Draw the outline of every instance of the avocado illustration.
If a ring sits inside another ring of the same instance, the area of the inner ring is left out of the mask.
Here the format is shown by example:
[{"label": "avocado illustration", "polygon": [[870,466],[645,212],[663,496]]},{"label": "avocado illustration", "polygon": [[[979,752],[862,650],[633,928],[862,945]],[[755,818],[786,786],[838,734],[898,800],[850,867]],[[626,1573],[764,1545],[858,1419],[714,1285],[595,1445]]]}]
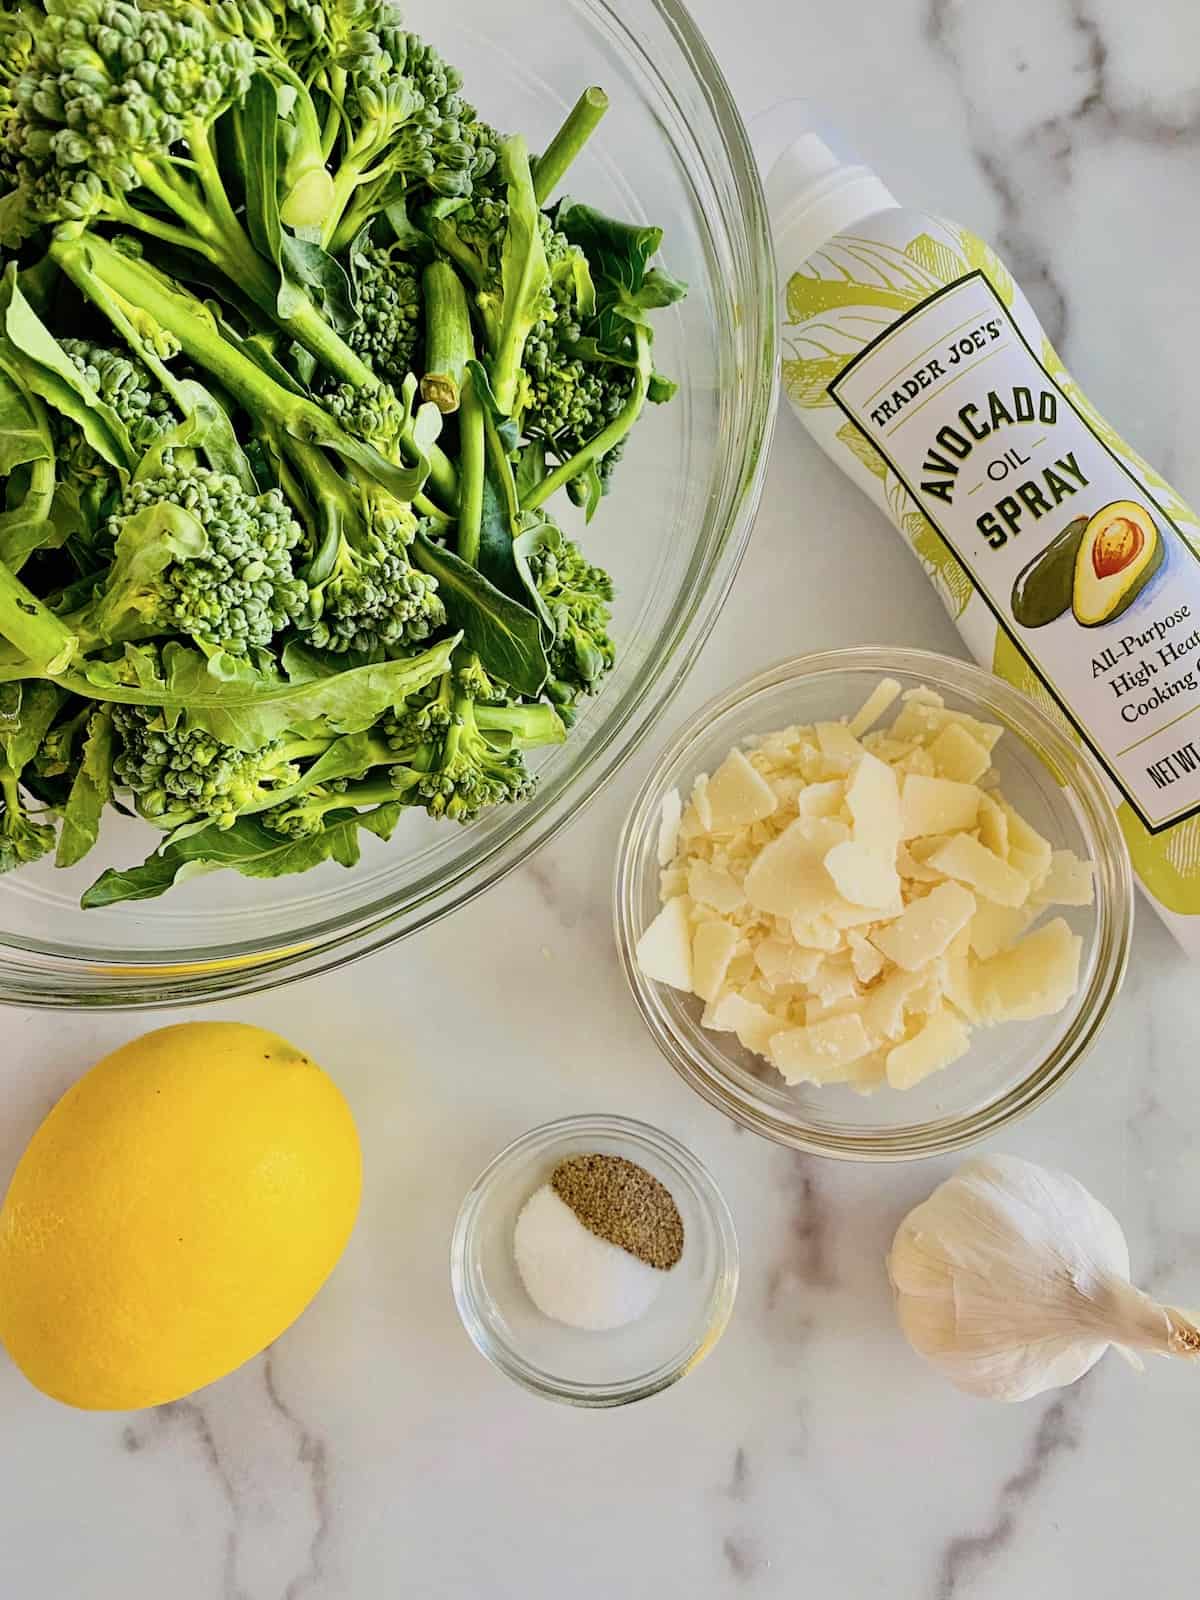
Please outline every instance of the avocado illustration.
[{"label": "avocado illustration", "polygon": [[1087,517],[1078,517],[1071,522],[1032,559],[1016,578],[1012,589],[1011,606],[1014,619],[1024,627],[1031,629],[1041,627],[1063,615],[1072,605],[1077,554],[1088,526]]},{"label": "avocado illustration", "polygon": [[1117,809],[1117,819],[1126,842],[1135,871],[1143,884],[1156,901],[1169,910],[1181,915],[1195,915],[1200,912],[1200,818],[1193,818],[1157,835],[1151,835],[1128,804],[1123,802]]},{"label": "avocado illustration", "polygon": [[1105,506],[1089,520],[1076,555],[1072,603],[1076,622],[1085,627],[1098,626],[1115,618],[1128,608],[1161,564],[1164,556],[1163,543],[1153,518],[1144,506],[1134,501],[1117,501]]}]

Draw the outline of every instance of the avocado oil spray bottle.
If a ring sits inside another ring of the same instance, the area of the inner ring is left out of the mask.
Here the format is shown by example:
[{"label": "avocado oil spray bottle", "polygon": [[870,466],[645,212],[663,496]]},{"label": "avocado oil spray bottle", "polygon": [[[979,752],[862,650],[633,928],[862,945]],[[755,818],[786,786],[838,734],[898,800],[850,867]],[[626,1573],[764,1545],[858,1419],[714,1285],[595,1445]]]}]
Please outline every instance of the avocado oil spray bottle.
[{"label": "avocado oil spray bottle", "polygon": [[1200,519],[1091,405],[1065,370],[1018,285],[989,246],[955,223],[901,207],[874,172],[841,162],[816,134],[807,134],[784,151],[766,181],[782,284],[783,386],[797,415],[829,455],[880,505],[913,549],[976,659],[1035,699],[1088,750],[1102,768],[1141,886],[1185,950],[1200,956]]}]

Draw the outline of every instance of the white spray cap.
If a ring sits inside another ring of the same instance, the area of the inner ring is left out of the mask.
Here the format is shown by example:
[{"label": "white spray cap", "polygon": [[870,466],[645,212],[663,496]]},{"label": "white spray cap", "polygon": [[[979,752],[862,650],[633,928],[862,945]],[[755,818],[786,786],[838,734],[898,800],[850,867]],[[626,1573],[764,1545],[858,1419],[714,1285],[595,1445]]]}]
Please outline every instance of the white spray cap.
[{"label": "white spray cap", "polygon": [[899,206],[897,200],[869,167],[841,158],[817,132],[808,131],[793,139],[775,158],[765,179],[766,198],[781,269],[786,273],[794,270],[833,236],[874,213]]}]

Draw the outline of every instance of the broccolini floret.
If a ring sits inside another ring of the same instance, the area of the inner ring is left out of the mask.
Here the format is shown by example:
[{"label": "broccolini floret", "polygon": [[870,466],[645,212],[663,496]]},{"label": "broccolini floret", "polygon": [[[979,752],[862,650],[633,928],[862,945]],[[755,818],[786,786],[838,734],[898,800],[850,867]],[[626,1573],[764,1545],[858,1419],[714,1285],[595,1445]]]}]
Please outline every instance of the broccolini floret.
[{"label": "broccolini floret", "polygon": [[566,715],[585,697],[594,693],[615,662],[615,648],[608,631],[611,620],[612,580],[604,570],[587,561],[579,547],[562,536],[557,529],[549,530],[528,556],[528,567],[555,630],[548,653],[551,675],[546,691]]},{"label": "broccolini floret", "polygon": [[156,475],[134,482],[123,496],[107,530],[114,549],[113,565],[101,592],[86,607],[64,620],[87,647],[178,633],[237,654],[270,643],[274,635],[304,617],[309,589],[293,568],[293,558],[305,535],[279,489],[252,496],[232,476],[166,459]]},{"label": "broccolini floret", "polygon": [[93,341],[78,339],[62,339],[59,344],[99,397],[113,408],[128,430],[131,442],[139,453],[148,449],[180,421],[170,402],[145,366],[134,356]]},{"label": "broccolini floret", "polygon": [[6,767],[0,767],[0,874],[36,861],[53,850],[56,842],[56,831],[53,825],[37,822],[27,812],[19,786],[18,775]]},{"label": "broccolini floret", "polygon": [[347,337],[350,344],[383,382],[398,386],[416,367],[416,354],[420,339],[423,316],[419,272],[413,264],[405,260],[397,248],[371,246],[356,258],[357,321]]},{"label": "broccolini floret", "polygon": [[226,828],[252,807],[270,803],[271,793],[294,785],[301,776],[300,762],[324,752],[330,740],[281,739],[260,750],[245,752],[222,742],[205,731],[165,726],[162,713],[153,708],[115,706],[113,720],[119,742],[113,770],[118,783],[132,794],[140,814],[162,827],[169,828],[201,818]]}]

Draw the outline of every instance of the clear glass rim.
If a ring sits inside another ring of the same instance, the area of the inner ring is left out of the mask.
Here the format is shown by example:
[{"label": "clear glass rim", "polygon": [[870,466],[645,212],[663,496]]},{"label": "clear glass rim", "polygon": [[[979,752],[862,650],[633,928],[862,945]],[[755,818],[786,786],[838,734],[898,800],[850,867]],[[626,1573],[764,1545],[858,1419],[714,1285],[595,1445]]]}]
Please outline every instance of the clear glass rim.
[{"label": "clear glass rim", "polygon": [[[714,554],[704,579],[680,607],[662,637],[641,685],[609,719],[586,764],[554,792],[528,802],[514,828],[423,896],[379,903],[281,945],[214,960],[210,953],[166,952],[160,960],[116,954],[107,962],[10,942],[0,946],[0,1003],[32,1008],[147,1010],[235,997],[335,970],[429,926],[487,891],[578,816],[636,749],[682,685],[729,595],[752,531],[774,422],[779,381],[774,261],[765,200],[748,136],[720,68],[686,9],[675,0],[646,0],[679,44],[686,67],[703,93],[727,171],[720,178],[732,184],[738,205],[723,218],[739,260],[736,318],[746,362],[739,397],[740,438],[721,464],[709,543]],[[584,0],[648,73],[667,102],[678,104],[671,84],[613,0]],[[701,143],[693,141],[687,153],[712,189],[721,188]]]},{"label": "clear glass rim", "polygon": [[[619,959],[637,1007],[661,1053],[696,1092],[739,1124],[775,1142],[811,1154],[852,1161],[906,1161],[944,1155],[963,1149],[1022,1119],[1063,1085],[1097,1040],[1123,980],[1132,944],[1133,882],[1130,860],[1098,772],[1033,701],[1009,684],[972,663],[933,652],[882,648],[844,648],[782,660],[710,701],[673,737],[643,784],[622,831],[614,880],[613,915]],[[849,1133],[818,1129],[780,1116],[716,1078],[676,1031],[653,983],[642,975],[635,958],[638,922],[637,896],[641,864],[657,836],[664,774],[680,763],[714,720],[739,709],[767,690],[849,670],[871,672],[881,677],[900,672],[920,677],[933,688],[971,697],[994,710],[1064,772],[1090,832],[1096,878],[1095,961],[1066,1033],[1008,1092],[976,1111],[898,1128]]]},{"label": "clear glass rim", "polygon": [[[645,1399],[669,1387],[694,1370],[718,1343],[732,1315],[739,1279],[739,1248],[733,1219],[723,1195],[703,1163],[673,1136],[640,1120],[609,1114],[584,1114],[563,1118],[534,1128],[512,1141],[489,1162],[462,1201],[451,1241],[450,1264],[453,1295],[463,1326],[478,1351],[508,1378],[541,1397],[582,1408],[612,1408]],[[621,1383],[587,1384],[559,1378],[521,1357],[512,1347],[494,1336],[474,1297],[468,1265],[474,1230],[493,1185],[502,1173],[546,1153],[566,1139],[580,1136],[616,1138],[636,1150],[650,1150],[674,1169],[699,1200],[709,1219],[719,1259],[719,1268],[704,1322],[679,1356]]]}]

